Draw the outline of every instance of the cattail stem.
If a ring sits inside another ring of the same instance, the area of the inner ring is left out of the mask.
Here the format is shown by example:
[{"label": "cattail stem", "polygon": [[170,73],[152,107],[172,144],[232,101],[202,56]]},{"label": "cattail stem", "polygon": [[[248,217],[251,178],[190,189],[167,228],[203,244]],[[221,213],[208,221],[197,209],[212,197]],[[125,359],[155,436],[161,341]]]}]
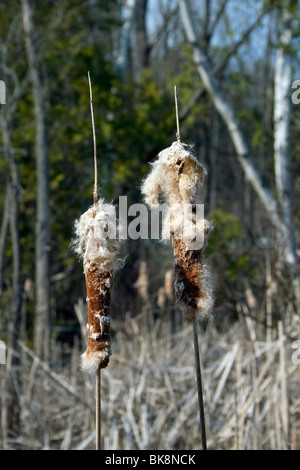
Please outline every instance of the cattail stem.
[{"label": "cattail stem", "polygon": [[118,237],[112,238],[104,236],[104,228],[116,223],[115,210],[113,204],[106,204],[98,196],[96,141],[93,110],[92,89],[90,75],[88,72],[88,77],[90,93],[90,104],[92,121],[94,148],[94,167],[95,171],[94,188],[94,203],[75,223],[76,237],[74,241],[74,249],[83,259],[87,295],[88,319],[87,329],[88,333],[86,350],[81,356],[81,364],[82,370],[95,373],[96,377],[96,449],[101,450],[101,369],[107,367],[111,353],[110,322],[110,303],[115,269],[119,268],[118,251],[120,243]]},{"label": "cattail stem", "polygon": [[90,74],[88,71],[88,76],[90,95],[90,106],[92,125],[93,136],[94,156],[94,191],[93,193],[94,203],[98,203],[97,202],[99,198],[98,191],[98,176],[97,163],[96,142],[95,123],[94,123],[93,102],[92,88]]},{"label": "cattail stem", "polygon": [[[94,189],[93,193],[94,205],[98,202],[99,198],[98,193],[98,175],[97,164],[96,141],[96,137],[94,120],[93,103],[93,99],[92,88],[90,74],[88,71],[88,77],[90,96],[90,108],[92,124],[93,139],[94,157]],[[96,450],[101,450],[101,369],[99,365],[96,372]]]},{"label": "cattail stem", "polygon": [[[200,424],[203,450],[207,450],[202,386],[198,337],[195,323],[197,315],[201,317],[209,317],[213,305],[212,286],[209,269],[203,261],[202,256],[202,249],[206,242],[212,225],[204,219],[200,221],[197,215],[197,207],[200,200],[200,188],[204,181],[206,170],[198,160],[191,146],[181,142],[180,137],[178,110],[177,91],[174,86],[177,130],[176,136],[177,140],[168,148],[159,153],[158,159],[153,165],[152,170],[143,183],[142,190],[147,204],[158,204],[160,194],[163,194],[169,206],[170,213],[167,225],[163,224],[165,232],[170,235],[172,239],[174,259],[174,289],[177,305],[186,317],[190,318],[193,322],[194,348],[200,419]],[[179,209],[187,205],[191,209],[190,214],[184,213]],[[195,246],[190,242],[203,240]]]},{"label": "cattail stem", "polygon": [[101,370],[99,366],[96,373],[96,450],[101,450]]},{"label": "cattail stem", "polygon": [[201,433],[202,443],[202,449],[207,450],[206,434],[205,419],[204,409],[203,394],[202,382],[201,371],[200,357],[198,341],[198,334],[196,326],[196,322],[193,318],[193,332],[194,346],[195,364],[197,381],[198,399],[199,410],[200,422]]},{"label": "cattail stem", "polygon": [[180,142],[180,134],[179,119],[178,106],[177,89],[175,84],[174,87],[174,91],[175,103],[176,121],[177,131],[176,136],[177,142]]}]

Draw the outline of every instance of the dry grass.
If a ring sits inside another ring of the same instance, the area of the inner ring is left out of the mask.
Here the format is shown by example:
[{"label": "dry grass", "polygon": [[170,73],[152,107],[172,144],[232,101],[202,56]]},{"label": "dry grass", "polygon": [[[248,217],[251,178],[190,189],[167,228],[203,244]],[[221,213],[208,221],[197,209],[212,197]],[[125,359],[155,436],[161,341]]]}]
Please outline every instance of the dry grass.
[{"label": "dry grass", "polygon": [[[195,378],[191,323],[184,319],[183,328],[174,335],[170,335],[171,326],[166,320],[153,322],[151,316],[145,312],[140,317],[128,318],[122,323],[112,322],[112,341],[113,353],[109,367],[102,373],[102,432],[104,449],[201,449],[201,444]],[[199,333],[207,428],[208,449],[300,449],[299,425],[300,401],[299,397],[300,365],[293,365],[291,342],[299,337],[299,324],[289,318],[289,328],[285,333],[280,322],[271,342],[259,340],[255,322],[248,317],[229,328],[223,333],[218,331],[212,323]],[[66,354],[62,346],[56,345],[53,365],[49,367],[38,359],[25,345],[21,343],[21,382],[17,389],[18,398],[21,404],[21,430],[19,435],[6,434],[4,427],[5,406],[3,385],[4,377],[4,367],[0,371],[2,419],[0,446],[4,449],[93,449],[95,433],[94,413],[94,377],[81,372],[79,368],[81,345],[74,346],[63,367],[62,356]]]}]

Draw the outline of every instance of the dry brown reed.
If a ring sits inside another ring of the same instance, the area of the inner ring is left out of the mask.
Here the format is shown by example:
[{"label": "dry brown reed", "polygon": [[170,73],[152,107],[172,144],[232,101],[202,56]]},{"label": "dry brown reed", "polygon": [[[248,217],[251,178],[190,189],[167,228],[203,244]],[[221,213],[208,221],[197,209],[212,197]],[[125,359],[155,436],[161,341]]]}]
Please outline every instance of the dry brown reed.
[{"label": "dry brown reed", "polygon": [[[209,450],[280,450],[286,448],[300,450],[300,402],[299,398],[300,376],[300,365],[292,362],[294,338],[300,338],[300,326],[297,318],[288,316],[281,328],[274,327],[272,341],[267,341],[258,324],[250,318],[245,322],[247,305],[240,305],[244,315],[233,325],[226,325],[222,331],[213,324],[201,332],[200,354],[205,358],[202,365],[204,395],[206,399],[207,445]],[[194,364],[190,322],[185,319],[183,328],[176,333],[172,343],[166,342],[166,330],[163,326],[151,331],[145,328],[145,314],[133,318],[129,314],[125,321],[116,321],[114,340],[114,353],[110,360],[110,364],[102,378],[102,430],[104,447],[108,450],[160,449],[171,450],[196,450],[201,445],[198,420],[195,410],[197,403],[197,392],[194,386]],[[77,367],[81,352],[80,341],[75,341],[72,349],[58,342],[53,345],[53,363],[51,368],[37,357],[31,349],[21,342],[20,388],[16,389],[21,411],[19,435],[3,429],[4,421],[0,422],[0,449],[61,449],[66,450],[93,449],[95,436],[95,403],[93,397],[95,375],[83,375]],[[6,372],[14,374],[16,370],[8,371],[0,367],[0,386]],[[3,408],[5,389],[0,387],[1,413]],[[76,307],[85,313],[83,301]],[[4,434],[10,437],[3,441]],[[249,327],[254,334],[249,335]],[[284,423],[288,426],[287,432]]]}]

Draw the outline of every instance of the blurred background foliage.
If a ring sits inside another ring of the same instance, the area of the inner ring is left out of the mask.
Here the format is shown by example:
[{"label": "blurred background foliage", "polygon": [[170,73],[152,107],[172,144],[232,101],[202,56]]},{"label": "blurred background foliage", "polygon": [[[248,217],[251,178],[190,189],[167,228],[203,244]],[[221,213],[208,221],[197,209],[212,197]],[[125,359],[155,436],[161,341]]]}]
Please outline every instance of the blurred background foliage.
[{"label": "blurred background foliage", "polygon": [[[119,195],[128,196],[128,204],[141,201],[140,184],[158,153],[174,141],[176,132],[173,87],[177,85],[181,114],[181,135],[183,141],[194,145],[196,153],[208,170],[203,196],[206,217],[212,220],[215,227],[206,250],[206,258],[214,273],[216,298],[216,319],[228,315],[234,319],[236,302],[245,299],[245,291],[250,285],[257,299],[263,298],[265,290],[265,259],[274,254],[259,248],[260,239],[274,239],[274,232],[237,162],[236,155],[224,124],[214,109],[207,93],[203,92],[197,100],[193,98],[202,86],[194,64],[191,49],[186,43],[175,2],[148,2],[145,21],[148,29],[147,34],[155,39],[148,47],[140,74],[136,76],[135,58],[139,44],[136,39],[128,42],[128,61],[125,74],[119,74],[117,56],[124,20],[124,2],[117,0],[103,1],[71,0],[34,2],[32,6],[36,31],[36,41],[44,81],[50,168],[51,258],[52,311],[54,324],[78,326],[73,307],[80,297],[85,297],[82,267],[71,248],[74,221],[92,202],[93,178],[93,148],[87,72],[91,74],[92,81],[101,197],[117,204]],[[281,2],[243,2],[238,11],[239,25],[229,26],[237,2],[228,1],[227,13],[222,15],[213,40],[202,38],[212,62],[221,63],[241,35],[242,25],[248,26],[268,3],[271,9],[252,36],[248,36],[219,74],[225,91],[236,109],[239,122],[253,150],[255,163],[262,170],[265,180],[274,188],[272,148],[273,144],[272,101],[272,61],[274,57],[273,28],[276,9],[281,9]],[[7,86],[8,106],[1,109],[8,123],[21,182],[20,223],[25,320],[28,337],[32,335],[35,296],[28,291],[28,286],[34,283],[34,261],[36,178],[34,111],[25,49],[19,0],[0,2],[1,72]],[[172,266],[170,247],[156,241],[129,241],[124,244],[121,255],[125,258],[124,269],[118,273],[114,311],[116,317],[137,312],[135,281],[138,277],[140,260],[148,260],[152,308],[156,308],[157,291],[162,284],[166,270]],[[3,332],[9,315],[12,261],[12,245],[7,239],[3,255],[1,298],[2,326]],[[292,109],[292,174],[299,175],[299,109]],[[9,164],[0,154],[0,214],[4,213],[6,182],[9,178]],[[295,211],[294,218],[298,230],[297,214],[300,186],[296,175],[293,195]],[[211,13],[211,24],[221,2],[217,2]],[[194,17],[203,25],[201,8]],[[255,54],[257,41],[262,50]],[[17,89],[20,96],[13,96]]]}]

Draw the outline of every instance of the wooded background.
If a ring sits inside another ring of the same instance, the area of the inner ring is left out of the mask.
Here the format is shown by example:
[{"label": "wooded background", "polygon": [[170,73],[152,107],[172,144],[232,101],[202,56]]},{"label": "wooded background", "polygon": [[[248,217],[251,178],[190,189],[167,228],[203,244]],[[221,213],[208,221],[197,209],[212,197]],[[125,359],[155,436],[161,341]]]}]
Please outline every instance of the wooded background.
[{"label": "wooded background", "polygon": [[[61,366],[71,361],[73,347],[84,350],[85,288],[82,265],[72,250],[74,220],[91,205],[94,173],[92,136],[87,71],[91,73],[97,144],[100,196],[117,204],[119,195],[128,196],[128,205],[142,201],[140,186],[157,154],[175,140],[174,83],[178,92],[181,136],[183,142],[194,145],[196,154],[208,171],[203,192],[206,218],[212,220],[214,229],[205,252],[214,276],[215,288],[214,328],[228,336],[240,321],[251,320],[258,341],[276,341],[279,322],[291,342],[300,338],[298,321],[300,294],[299,237],[300,104],[293,104],[293,82],[300,79],[300,6],[298,0],[126,0],[72,0],[50,1],[11,0],[0,3],[0,79],[6,83],[6,104],[0,107],[0,339],[5,342],[10,352],[5,379],[5,394],[2,398],[2,446],[9,446],[9,436],[19,436],[22,419],[22,392],[18,389],[20,364],[25,348],[47,367],[54,367],[58,345],[64,349]],[[174,305],[172,287],[172,252],[170,246],[153,240],[127,240],[122,246],[123,268],[117,273],[112,302],[112,316],[122,330],[129,319],[144,314],[150,328],[168,317],[171,336],[179,333],[184,323]]]}]

